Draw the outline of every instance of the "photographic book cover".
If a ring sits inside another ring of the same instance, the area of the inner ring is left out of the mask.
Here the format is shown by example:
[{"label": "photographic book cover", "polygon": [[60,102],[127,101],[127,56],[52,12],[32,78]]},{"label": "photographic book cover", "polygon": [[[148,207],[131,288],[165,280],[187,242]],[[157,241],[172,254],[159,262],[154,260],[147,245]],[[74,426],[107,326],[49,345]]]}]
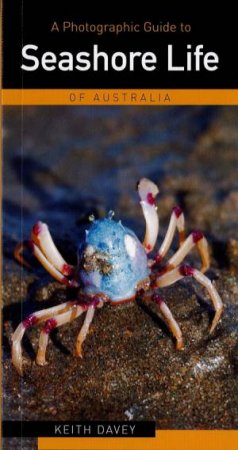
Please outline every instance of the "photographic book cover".
[{"label": "photographic book cover", "polygon": [[238,399],[237,382],[238,360],[238,95],[235,43],[237,33],[230,14],[210,16],[202,11],[147,10],[133,15],[118,13],[117,17],[70,2],[60,5],[55,2],[6,1],[2,7],[2,227],[2,449],[10,449],[147,450],[234,450],[238,443]]}]

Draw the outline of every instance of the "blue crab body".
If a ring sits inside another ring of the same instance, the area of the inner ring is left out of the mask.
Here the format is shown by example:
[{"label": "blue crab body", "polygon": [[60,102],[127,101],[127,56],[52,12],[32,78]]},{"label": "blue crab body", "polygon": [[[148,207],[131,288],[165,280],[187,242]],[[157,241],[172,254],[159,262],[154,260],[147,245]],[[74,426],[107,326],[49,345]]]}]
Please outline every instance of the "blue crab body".
[{"label": "blue crab body", "polygon": [[93,221],[90,229],[86,232],[85,243],[79,250],[79,275],[84,287],[85,292],[89,294],[95,294],[101,292],[107,295],[112,302],[117,302],[134,297],[139,283],[148,278],[149,272],[147,258],[144,248],[136,236],[133,231],[122,225],[122,222],[117,222],[110,218]]}]

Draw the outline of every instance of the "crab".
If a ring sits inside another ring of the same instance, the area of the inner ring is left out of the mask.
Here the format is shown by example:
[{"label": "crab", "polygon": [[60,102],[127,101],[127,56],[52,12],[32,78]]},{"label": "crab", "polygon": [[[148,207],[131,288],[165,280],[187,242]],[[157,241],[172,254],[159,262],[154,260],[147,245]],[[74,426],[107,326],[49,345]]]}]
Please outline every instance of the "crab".
[{"label": "crab", "polygon": [[[210,264],[207,240],[201,231],[193,231],[186,238],[184,215],[182,210],[178,205],[173,208],[168,228],[159,250],[152,253],[156,245],[159,229],[159,220],[156,203],[156,198],[159,191],[158,186],[148,179],[144,178],[139,181],[137,186],[146,227],[143,243],[139,240],[134,232],[121,223],[114,220],[112,214],[105,218],[91,221],[91,225],[86,231],[84,241],[80,243],[78,250],[78,262],[76,267],[68,264],[59,252],[53,241],[47,225],[41,222],[36,223],[33,227],[30,240],[18,244],[15,250],[15,258],[24,265],[23,250],[28,248],[49,273],[59,282],[75,290],[75,299],[50,308],[38,311],[25,318],[17,327],[12,337],[12,361],[19,374],[23,375],[22,339],[25,332],[29,327],[43,323],[39,339],[39,345],[36,358],[36,363],[42,366],[46,364],[46,353],[50,332],[54,329],[75,319],[85,313],[85,320],[77,337],[75,352],[76,356],[82,356],[82,346],[97,308],[101,308],[106,302],[116,305],[140,298],[145,301],[154,303],[157,314],[163,318],[175,341],[177,350],[185,349],[181,330],[167,304],[161,297],[159,292],[161,288],[168,286],[186,277],[191,277],[205,288],[212,302],[215,312],[209,333],[213,332],[218,323],[223,311],[223,303],[217,291],[214,283],[204,275]],[[202,266],[200,270],[183,263],[184,259],[195,246],[200,254]],[[163,263],[177,231],[179,238],[179,248],[167,262]]]}]

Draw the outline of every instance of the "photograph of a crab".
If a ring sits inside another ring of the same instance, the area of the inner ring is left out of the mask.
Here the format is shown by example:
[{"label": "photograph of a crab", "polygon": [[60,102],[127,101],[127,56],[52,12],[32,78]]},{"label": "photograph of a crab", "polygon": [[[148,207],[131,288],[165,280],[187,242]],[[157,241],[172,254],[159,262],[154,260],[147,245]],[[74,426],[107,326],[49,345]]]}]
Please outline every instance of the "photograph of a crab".
[{"label": "photograph of a crab", "polygon": [[238,367],[238,171],[238,107],[4,107],[3,180],[3,238],[4,260],[3,285],[3,412],[5,420],[154,420],[159,429],[237,429],[238,397],[236,378]]}]

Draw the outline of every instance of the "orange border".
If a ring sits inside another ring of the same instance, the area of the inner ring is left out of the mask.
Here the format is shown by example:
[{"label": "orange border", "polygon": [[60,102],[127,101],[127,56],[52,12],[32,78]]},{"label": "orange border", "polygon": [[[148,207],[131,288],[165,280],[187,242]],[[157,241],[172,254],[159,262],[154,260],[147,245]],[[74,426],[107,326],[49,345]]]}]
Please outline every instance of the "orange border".
[{"label": "orange border", "polygon": [[91,105],[141,105],[158,106],[181,105],[238,105],[238,90],[225,89],[221,90],[213,89],[127,89],[53,89],[21,89],[17,90],[13,89],[2,89],[1,94],[3,105]]},{"label": "orange border", "polygon": [[38,450],[44,450],[108,450],[183,450],[237,450],[238,436],[238,430],[156,430],[156,438],[68,438],[38,438]]}]

